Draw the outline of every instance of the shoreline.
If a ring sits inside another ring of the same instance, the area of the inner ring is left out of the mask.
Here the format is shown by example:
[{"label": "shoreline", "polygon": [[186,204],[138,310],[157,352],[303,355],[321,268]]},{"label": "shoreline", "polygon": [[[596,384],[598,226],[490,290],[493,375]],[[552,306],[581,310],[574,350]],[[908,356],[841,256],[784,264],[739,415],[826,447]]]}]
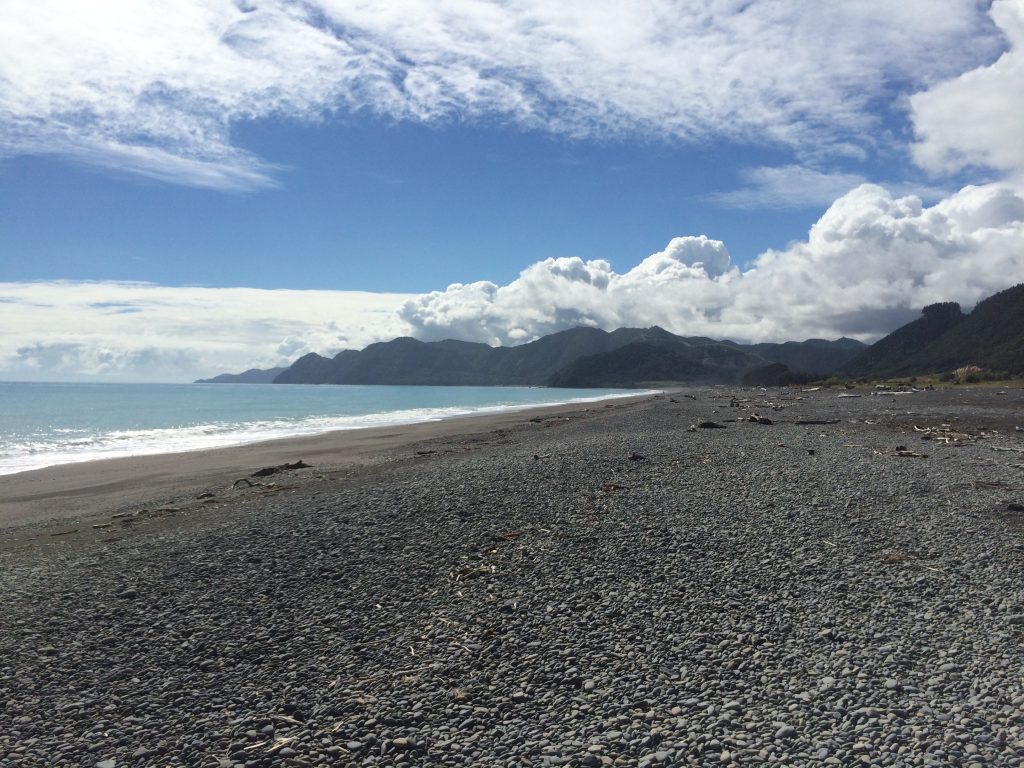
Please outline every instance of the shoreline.
[{"label": "shoreline", "polygon": [[429,425],[435,436],[415,442],[422,428],[377,436],[394,447],[333,467],[309,455],[277,454],[273,460],[304,458],[313,466],[252,478],[265,456],[187,503],[78,523],[0,531],[0,655],[8,705],[0,710],[0,763],[8,765],[192,766],[375,766],[556,765],[595,768],[763,764],[1020,766],[1022,760],[1024,501],[1020,472],[1024,392],[934,391],[898,397],[839,398],[833,390],[810,393],[697,388],[605,407],[540,409],[529,414]]},{"label": "shoreline", "polygon": [[314,435],[285,437],[214,448],[67,463],[0,476],[0,536],[12,529],[95,517],[193,496],[235,482],[264,467],[273,467],[302,460],[327,473],[396,460],[395,453],[419,443],[463,437],[529,424],[531,419],[547,418],[619,408],[661,397],[667,390],[540,406],[528,406],[421,422],[329,431]]},{"label": "shoreline", "polygon": [[[234,427],[223,431],[224,422],[215,420],[182,425],[113,426],[67,443],[55,443],[46,450],[0,456],[0,477],[69,464],[101,461],[111,459],[174,454],[237,447],[274,440],[310,437],[336,432],[377,428],[392,428],[418,424],[527,410],[538,407],[584,405],[622,398],[658,394],[664,390],[652,388],[610,391],[563,390],[544,388],[559,395],[535,402],[506,402],[489,404],[419,405],[366,412],[297,415],[293,417],[270,417],[230,422]],[[497,387],[491,389],[502,390],[514,389],[535,390],[539,387]],[[156,442],[146,436],[161,433]],[[312,385],[281,385],[304,388]],[[115,434],[117,439],[112,445],[109,440]],[[471,387],[474,391],[487,388]],[[230,388],[221,386],[222,392]]]}]

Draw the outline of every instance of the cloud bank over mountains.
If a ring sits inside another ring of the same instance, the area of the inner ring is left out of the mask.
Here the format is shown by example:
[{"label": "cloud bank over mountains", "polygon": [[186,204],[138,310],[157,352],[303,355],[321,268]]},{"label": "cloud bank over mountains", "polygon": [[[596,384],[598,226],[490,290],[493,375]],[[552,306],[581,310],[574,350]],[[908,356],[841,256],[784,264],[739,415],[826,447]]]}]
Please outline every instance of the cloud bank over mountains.
[{"label": "cloud bank over mountains", "polygon": [[220,372],[281,365],[311,350],[326,354],[405,334],[428,340],[454,338],[512,345],[580,324],[607,328],[660,325],[676,333],[756,341],[851,336],[870,341],[914,317],[922,305],[954,299],[967,306],[1024,278],[1024,195],[1008,185],[994,184],[967,188],[929,208],[914,196],[896,197],[881,187],[864,184],[838,199],[812,228],[807,239],[781,251],[766,251],[746,270],[731,264],[725,243],[703,237],[678,237],[625,272],[617,273],[607,261],[554,257],[529,266],[507,286],[482,281],[421,295],[360,293],[340,291],[271,291],[251,289],[174,288],[135,284],[81,283],[0,284],[0,370],[6,378],[43,379],[98,377],[134,380],[187,380]]},{"label": "cloud bank over mountains", "polygon": [[405,332],[396,312],[409,295],[352,292],[173,287],[132,283],[75,282],[37,283],[0,283],[0,378],[44,381],[90,379],[133,381],[188,381],[216,372],[283,365],[310,351],[358,347]]},{"label": "cloud bank over mountains", "polygon": [[[316,122],[337,114],[366,113],[393,120],[427,123],[494,121],[576,137],[648,136],[695,142],[712,138],[791,149],[804,161],[838,155],[859,158],[892,141],[876,106],[974,67],[991,63],[1003,44],[981,6],[962,0],[903,0],[898,3],[808,3],[798,0],[751,3],[744,0],[660,0],[639,4],[587,0],[494,2],[490,0],[355,2],[346,0],[169,0],[158,5],[121,0],[86,4],[62,0],[13,1],[0,5],[0,154],[52,154],[185,185],[248,190],[277,183],[277,169],[232,141],[233,125],[266,118]],[[965,82],[912,103],[924,129],[918,155],[930,165],[948,166],[946,143],[971,139],[969,126],[951,138],[942,125],[974,83]],[[995,90],[1019,75],[1019,60],[1006,56],[975,80]],[[992,14],[1007,34],[1016,34],[1017,0],[998,0]],[[1004,159],[980,150],[981,159],[1001,163]],[[992,98],[991,112],[1007,108]]]},{"label": "cloud bank over mountains", "polygon": [[972,186],[929,208],[914,196],[894,197],[882,187],[864,184],[838,199],[812,228],[807,239],[782,251],[767,250],[746,271],[730,265],[726,244],[705,238],[681,237],[624,273],[616,273],[606,261],[575,258],[548,259],[528,267],[511,283],[500,286],[487,282],[457,285],[413,299],[402,308],[402,316],[417,337],[432,340],[454,337],[501,344],[517,343],[574,325],[606,327],[659,325],[678,333],[756,341],[848,336],[871,340],[914,316],[921,305],[954,299],[967,305],[1024,278],[1024,196],[1006,185]]}]

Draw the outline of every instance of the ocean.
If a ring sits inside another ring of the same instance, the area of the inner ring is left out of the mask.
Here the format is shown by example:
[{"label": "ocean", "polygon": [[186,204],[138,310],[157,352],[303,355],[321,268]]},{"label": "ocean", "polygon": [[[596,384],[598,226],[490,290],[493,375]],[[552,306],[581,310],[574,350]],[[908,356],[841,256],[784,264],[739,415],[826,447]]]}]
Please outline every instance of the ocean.
[{"label": "ocean", "polygon": [[277,438],[318,434],[330,431],[407,424],[520,409],[540,405],[591,401],[640,394],[638,390],[606,389],[555,389],[520,387],[357,386],[343,385],[42,383],[0,383],[0,475],[74,462],[224,447]]}]

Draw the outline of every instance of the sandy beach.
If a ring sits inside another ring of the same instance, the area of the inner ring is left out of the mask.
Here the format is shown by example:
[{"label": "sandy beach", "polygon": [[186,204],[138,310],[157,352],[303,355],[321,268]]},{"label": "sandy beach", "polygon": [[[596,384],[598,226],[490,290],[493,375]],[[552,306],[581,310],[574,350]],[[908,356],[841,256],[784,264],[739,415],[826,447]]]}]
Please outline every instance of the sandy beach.
[{"label": "sandy beach", "polygon": [[[1024,514],[1022,391],[958,390],[906,394],[689,389],[660,396],[184,455],[65,467],[1,479],[5,527],[0,533],[0,689],[0,764],[15,766],[217,766],[611,766],[742,765],[1017,766],[1024,762]],[[310,466],[253,477],[255,470],[301,460]]]}]

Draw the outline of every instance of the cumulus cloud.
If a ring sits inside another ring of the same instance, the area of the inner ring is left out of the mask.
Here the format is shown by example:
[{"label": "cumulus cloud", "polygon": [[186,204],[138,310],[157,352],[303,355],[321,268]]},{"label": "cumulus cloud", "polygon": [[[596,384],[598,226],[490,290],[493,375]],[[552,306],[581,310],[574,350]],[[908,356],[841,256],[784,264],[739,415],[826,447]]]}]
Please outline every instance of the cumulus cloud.
[{"label": "cumulus cloud", "polygon": [[914,317],[921,305],[953,299],[969,306],[987,295],[1024,280],[1024,196],[1011,187],[997,184],[967,188],[928,208],[915,196],[896,197],[882,187],[863,184],[837,200],[810,230],[808,239],[784,250],[763,252],[746,271],[730,265],[725,244],[705,238],[678,238],[625,273],[616,273],[606,261],[575,258],[548,259],[530,266],[508,285],[488,283],[459,284],[408,301],[401,314],[419,338],[457,337],[493,343],[515,343],[580,324],[605,328],[658,325],[681,334],[764,341],[848,335],[870,341]]},{"label": "cumulus cloud", "polygon": [[898,196],[875,185],[861,185],[836,201],[812,227],[806,240],[763,253],[745,270],[731,263],[725,243],[704,237],[678,237],[630,269],[618,273],[608,261],[574,257],[552,258],[529,265],[507,286],[485,281],[456,285],[424,295],[246,289],[182,288],[126,283],[0,283],[0,379],[41,380],[94,378],[140,381],[181,381],[222,372],[283,365],[310,351],[326,354],[408,334],[426,340],[455,338],[499,344],[519,344],[545,334],[580,325],[605,328],[658,325],[681,334],[758,342],[847,335],[870,341],[915,317],[922,305],[952,299],[970,307],[981,298],[1024,280],[1024,193],[1006,184],[971,186],[930,207],[914,196]]},{"label": "cumulus cloud", "polygon": [[913,147],[914,159],[924,168],[939,172],[955,171],[970,166],[980,166],[1024,176],[1024,43],[1024,0],[994,0],[989,13],[1005,36],[1010,48],[991,65],[973,69],[914,96],[910,101],[917,141]]},{"label": "cumulus cloud", "polygon": [[394,337],[406,331],[396,312],[409,295],[330,291],[309,291],[176,287],[129,283],[40,282],[36,283],[0,283],[0,378],[24,380],[63,380],[89,378],[135,381],[185,381],[229,371],[283,365],[310,351],[327,354]]},{"label": "cumulus cloud", "polygon": [[347,0],[170,0],[156,5],[125,0],[85,3],[68,0],[14,0],[0,4],[0,154],[57,153],[81,161],[193,186],[247,189],[274,183],[274,168],[232,143],[231,126],[245,121],[270,118],[317,121],[336,113],[368,112],[390,119],[424,122],[492,119],[573,136],[649,135],[696,141],[712,137],[795,148],[802,154],[869,153],[878,123],[876,108],[908,83],[915,88],[990,61],[1001,44],[978,5],[960,0],[905,0],[899,3],[807,3],[799,0],[753,3],[737,0],[656,0],[648,3],[467,0],[363,2]]}]

